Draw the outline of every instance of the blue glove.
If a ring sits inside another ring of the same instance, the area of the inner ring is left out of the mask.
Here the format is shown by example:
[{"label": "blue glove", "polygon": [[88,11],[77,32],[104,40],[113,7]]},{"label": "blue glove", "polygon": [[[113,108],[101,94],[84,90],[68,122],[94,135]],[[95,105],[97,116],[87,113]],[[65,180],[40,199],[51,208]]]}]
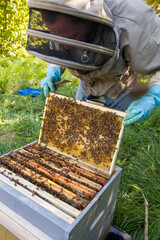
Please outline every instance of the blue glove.
[{"label": "blue glove", "polygon": [[150,115],[153,110],[153,109],[158,107],[160,103],[160,85],[159,85],[156,84],[151,86],[147,94],[137,100],[132,102],[131,104],[128,108],[126,112],[127,114],[124,119],[123,125],[127,125],[138,122],[142,121],[150,116]]},{"label": "blue glove", "polygon": [[58,67],[49,67],[48,69],[47,76],[48,77],[46,77],[41,81],[40,86],[43,89],[44,93],[44,94],[47,98],[49,94],[49,91],[54,92],[55,92],[55,91],[58,87],[59,86],[55,86],[54,83],[59,82],[61,79],[61,69]]}]

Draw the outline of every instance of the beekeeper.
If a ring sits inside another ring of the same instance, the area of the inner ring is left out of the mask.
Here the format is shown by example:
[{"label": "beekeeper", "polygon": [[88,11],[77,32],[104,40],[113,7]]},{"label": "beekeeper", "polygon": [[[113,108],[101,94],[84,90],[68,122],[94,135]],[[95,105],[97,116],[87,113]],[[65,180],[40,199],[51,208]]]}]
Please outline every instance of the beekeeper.
[{"label": "beekeeper", "polygon": [[[28,5],[30,12],[29,26],[27,30],[28,37],[27,46],[27,51],[34,56],[49,62],[47,77],[41,81],[41,86],[44,90],[46,97],[49,91],[55,92],[55,83],[61,80],[61,76],[63,68],[68,68],[73,75],[81,79],[77,92],[76,98],[82,100],[90,99],[103,96],[106,102],[106,106],[127,112],[124,122],[125,125],[141,121],[149,117],[153,109],[157,107],[160,103],[160,19],[156,13],[142,0],[42,0],[29,0]],[[138,74],[150,74],[154,73],[150,81],[148,92],[138,100],[133,100],[131,93],[136,85]]]}]

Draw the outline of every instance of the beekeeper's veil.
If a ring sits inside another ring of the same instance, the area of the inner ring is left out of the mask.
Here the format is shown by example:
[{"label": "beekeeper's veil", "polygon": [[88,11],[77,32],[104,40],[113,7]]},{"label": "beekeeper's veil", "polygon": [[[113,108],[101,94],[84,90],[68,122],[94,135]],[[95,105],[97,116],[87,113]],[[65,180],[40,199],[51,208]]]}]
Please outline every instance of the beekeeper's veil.
[{"label": "beekeeper's veil", "polygon": [[[103,6],[103,0],[29,0],[28,5],[30,12],[29,26],[27,30],[28,39],[27,44],[27,50],[30,54],[48,62],[73,69],[88,71],[93,71],[98,69],[109,60],[117,55],[118,42],[111,14],[109,10],[105,7],[105,12]],[[51,34],[45,23],[44,14],[49,20],[50,24],[55,21],[58,14],[72,15],[73,20],[79,19],[86,22],[93,22],[93,34],[89,31],[84,40],[76,40],[69,38]],[[67,50],[64,46],[68,45]]]}]

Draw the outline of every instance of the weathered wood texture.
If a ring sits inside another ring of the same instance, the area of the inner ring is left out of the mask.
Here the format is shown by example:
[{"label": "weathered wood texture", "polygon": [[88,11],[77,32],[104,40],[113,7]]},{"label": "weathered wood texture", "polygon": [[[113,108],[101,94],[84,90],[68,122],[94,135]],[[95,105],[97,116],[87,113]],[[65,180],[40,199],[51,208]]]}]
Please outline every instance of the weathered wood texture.
[{"label": "weathered wood texture", "polygon": [[[5,225],[6,215],[0,215],[0,223],[17,237],[24,240],[33,239],[40,239],[38,231],[30,228],[30,225],[26,224],[26,221],[41,232],[48,235],[41,239],[67,240],[77,240],[77,235],[79,240],[100,240],[103,234],[110,224],[111,223],[114,211],[116,199],[120,181],[121,172],[121,168],[116,168],[114,174],[111,178],[87,206],[82,212],[74,221],[73,223],[69,224],[57,218],[54,213],[53,215],[49,212],[44,211],[38,206],[34,204],[25,196],[21,194],[16,193],[15,189],[7,187],[7,185],[0,180],[0,202],[4,205],[10,210],[15,212],[21,219],[18,225],[21,227],[17,229],[17,225],[13,224],[12,220],[17,223],[17,219],[13,219],[14,214],[8,213],[7,219],[10,219],[7,222],[7,226]],[[0,209],[4,210],[5,214],[7,213],[4,207],[0,204]],[[23,238],[15,234],[18,233],[22,233],[24,234]],[[29,236],[31,238],[27,238],[28,236],[31,232],[33,236]],[[25,234],[26,229],[29,233]]]},{"label": "weathered wood texture", "polygon": [[[70,224],[76,219],[74,218],[69,215],[64,212],[66,211],[61,210],[58,208],[51,205],[47,202],[43,200],[37,196],[35,195],[31,192],[25,189],[13,181],[11,181],[6,177],[7,175],[8,177],[10,172],[8,171],[7,170],[5,174],[6,176],[1,175],[0,176],[0,180],[7,184],[16,190],[22,193],[23,193],[23,195],[29,198],[51,212],[55,215],[59,217]],[[12,173],[13,178],[16,179],[16,175],[15,177]],[[21,179],[22,184],[23,183],[23,179]],[[28,184],[27,182],[24,183]],[[65,209],[67,208],[66,206]]]},{"label": "weathered wood texture", "polygon": [[[0,165],[2,169],[6,168],[8,170],[1,170],[1,173],[9,178],[13,181],[13,185],[20,185],[28,190],[29,189],[33,195],[37,195],[61,210],[70,215],[68,218],[64,216],[67,220],[68,223],[73,221],[70,217],[76,218],[80,213],[89,203],[97,194],[107,182],[109,178],[102,176],[98,173],[89,167],[87,167],[82,164],[76,162],[68,157],[64,156],[38,144],[37,142],[22,148],[0,157]],[[53,196],[53,199],[49,196],[45,194],[45,192]],[[39,189],[44,191],[44,193],[38,191]],[[62,201],[57,204],[58,199]],[[58,214],[63,218],[63,214]],[[6,172],[10,170],[12,172]],[[71,206],[68,209],[68,205]],[[55,211],[56,214],[59,211]],[[66,205],[62,203],[66,203]]]},{"label": "weathered wood texture", "polygon": [[[37,187],[33,184],[26,180],[21,177],[18,176],[14,173],[2,167],[0,169],[0,173],[3,173],[3,175],[0,175],[0,180],[6,183],[13,188],[22,193],[27,197],[44,207],[54,214],[55,214],[54,209],[54,207],[61,210],[73,218],[77,218],[81,212],[68,204],[62,201],[50,194]],[[63,213],[62,215],[61,213],[59,217],[63,219]],[[48,202],[52,205],[48,205],[47,203]],[[42,199],[44,199],[44,203],[43,201],[41,202]],[[28,186],[24,188],[23,186]],[[12,182],[11,180],[12,178]],[[13,180],[14,178],[14,182]],[[37,196],[36,194],[37,192]]]}]

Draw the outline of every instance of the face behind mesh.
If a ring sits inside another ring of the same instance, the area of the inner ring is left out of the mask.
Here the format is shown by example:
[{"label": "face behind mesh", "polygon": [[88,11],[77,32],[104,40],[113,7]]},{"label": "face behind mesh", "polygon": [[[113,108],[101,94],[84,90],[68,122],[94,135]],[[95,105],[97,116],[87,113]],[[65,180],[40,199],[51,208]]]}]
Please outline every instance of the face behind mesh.
[{"label": "face behind mesh", "polygon": [[[86,33],[83,39],[76,41],[76,44],[71,44],[71,39],[67,37],[63,38],[63,32],[61,36],[56,36],[62,38],[62,42],[56,39],[52,39],[55,35],[53,28],[52,34],[48,27],[56,24],[57,20],[59,17],[60,13],[43,10],[34,9],[30,9],[29,25],[28,29],[34,31],[34,34],[28,34],[27,47],[26,46],[27,51],[38,54],[38,56],[42,56],[50,57],[47,59],[53,59],[54,64],[56,60],[62,60],[64,66],[69,64],[72,66],[72,63],[76,64],[78,69],[78,64],[83,65],[95,67],[100,67],[111,58],[114,52],[116,45],[116,38],[114,32],[112,28],[99,23],[95,23],[80,19],[72,16],[68,16],[73,22],[73,27],[80,23],[84,22],[87,26],[88,31]],[[111,53],[110,55],[104,54],[103,49],[100,53],[95,51],[95,45],[101,48],[105,48],[110,49]],[[84,44],[93,46],[92,49],[86,49]],[[82,47],[80,43],[84,43]],[[78,30],[81,31],[81,29]]]}]

